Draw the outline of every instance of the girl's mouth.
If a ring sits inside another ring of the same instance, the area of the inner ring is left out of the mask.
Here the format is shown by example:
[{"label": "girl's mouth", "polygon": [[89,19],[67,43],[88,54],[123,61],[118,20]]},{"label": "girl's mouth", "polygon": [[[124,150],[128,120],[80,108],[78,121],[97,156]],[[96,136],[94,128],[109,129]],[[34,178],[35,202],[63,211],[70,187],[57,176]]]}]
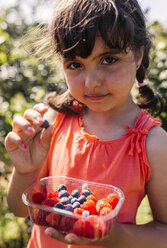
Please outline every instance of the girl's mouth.
[{"label": "girl's mouth", "polygon": [[107,95],[108,97],[108,94],[100,95],[102,94],[89,94],[85,96],[87,97],[86,98],[92,101],[99,101],[103,100]]}]

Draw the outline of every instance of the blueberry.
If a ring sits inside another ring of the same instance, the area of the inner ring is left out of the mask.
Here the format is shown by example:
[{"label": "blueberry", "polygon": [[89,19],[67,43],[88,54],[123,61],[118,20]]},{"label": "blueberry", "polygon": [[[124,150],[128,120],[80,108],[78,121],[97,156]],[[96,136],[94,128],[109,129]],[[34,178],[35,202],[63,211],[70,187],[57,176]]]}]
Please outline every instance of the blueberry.
[{"label": "blueberry", "polygon": [[66,210],[72,212],[73,212],[73,207],[71,205],[67,205],[64,210]]},{"label": "blueberry", "polygon": [[72,191],[71,195],[74,197],[78,198],[79,196],[79,191],[75,189],[75,190]]},{"label": "blueberry", "polygon": [[80,207],[80,203],[77,201],[75,202],[74,202],[72,206],[74,208],[72,209],[79,208]]},{"label": "blueberry", "polygon": [[91,213],[87,210],[83,210],[82,215],[83,218],[85,218],[89,216],[90,214]]},{"label": "blueberry", "polygon": [[60,199],[60,203],[62,203],[64,205],[68,204],[69,202],[70,204],[70,201],[68,197],[63,197]]},{"label": "blueberry", "polygon": [[67,189],[66,185],[62,184],[61,183],[58,187],[58,191],[67,190]]},{"label": "blueberry", "polygon": [[78,202],[78,198],[74,197],[71,199],[71,204],[75,203],[73,202]]},{"label": "blueberry", "polygon": [[43,124],[39,127],[43,128],[47,129],[49,126],[49,122],[46,120],[44,120]]},{"label": "blueberry", "polygon": [[55,208],[64,209],[64,205],[61,203],[59,202],[55,204],[54,207]]},{"label": "blueberry", "polygon": [[78,200],[81,204],[86,200],[86,196],[85,195],[81,195],[78,199]]},{"label": "blueberry", "polygon": [[59,198],[66,197],[68,196],[68,194],[67,190],[61,190],[58,194]]},{"label": "blueberry", "polygon": [[85,195],[87,197],[89,194],[90,196],[90,191],[88,189],[84,189],[83,191],[82,189],[81,195]]}]

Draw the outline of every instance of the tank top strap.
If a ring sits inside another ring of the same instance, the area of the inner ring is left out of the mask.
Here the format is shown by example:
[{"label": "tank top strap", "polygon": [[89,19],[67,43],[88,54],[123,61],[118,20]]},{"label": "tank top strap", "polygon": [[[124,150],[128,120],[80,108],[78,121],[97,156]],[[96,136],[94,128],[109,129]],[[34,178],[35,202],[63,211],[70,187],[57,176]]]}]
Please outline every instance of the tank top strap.
[{"label": "tank top strap", "polygon": [[[133,156],[135,151],[136,152],[138,153],[145,152],[145,143],[146,137],[150,129],[154,126],[159,126],[161,125],[161,121],[158,120],[152,116],[146,111],[145,110],[141,110],[136,121],[134,128],[132,128],[127,125],[125,125],[125,126],[128,131],[130,142],[129,150],[128,154]],[[143,150],[144,148],[144,152]]]}]

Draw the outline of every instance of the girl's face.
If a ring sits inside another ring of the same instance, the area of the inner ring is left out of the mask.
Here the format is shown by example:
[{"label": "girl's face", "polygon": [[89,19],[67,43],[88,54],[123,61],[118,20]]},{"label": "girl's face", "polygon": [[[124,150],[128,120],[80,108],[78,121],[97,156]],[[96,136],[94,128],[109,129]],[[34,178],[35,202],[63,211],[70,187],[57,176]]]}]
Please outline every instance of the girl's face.
[{"label": "girl's face", "polygon": [[73,97],[87,106],[90,110],[98,112],[111,111],[126,106],[131,100],[130,92],[135,80],[136,75],[136,71],[141,62],[142,58],[142,52],[135,57],[134,54],[130,49],[127,53],[121,52],[121,54],[118,50],[109,48],[103,41],[101,37],[97,37],[93,50],[90,56],[86,58],[77,57],[73,60],[69,60],[65,58],[62,58],[63,68],[66,81],[69,89]]}]

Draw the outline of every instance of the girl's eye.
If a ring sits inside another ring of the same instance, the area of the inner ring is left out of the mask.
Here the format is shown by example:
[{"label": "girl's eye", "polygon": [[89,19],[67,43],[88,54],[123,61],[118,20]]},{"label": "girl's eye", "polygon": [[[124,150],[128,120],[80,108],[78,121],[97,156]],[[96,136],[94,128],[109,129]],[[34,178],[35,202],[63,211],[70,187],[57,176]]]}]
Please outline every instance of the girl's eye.
[{"label": "girl's eye", "polygon": [[67,67],[69,69],[74,70],[80,68],[81,68],[81,64],[76,62],[72,62],[74,63],[70,63]]},{"label": "girl's eye", "polygon": [[106,57],[102,60],[102,64],[106,65],[110,65],[115,63],[116,61],[117,63],[117,59],[113,57]]}]

